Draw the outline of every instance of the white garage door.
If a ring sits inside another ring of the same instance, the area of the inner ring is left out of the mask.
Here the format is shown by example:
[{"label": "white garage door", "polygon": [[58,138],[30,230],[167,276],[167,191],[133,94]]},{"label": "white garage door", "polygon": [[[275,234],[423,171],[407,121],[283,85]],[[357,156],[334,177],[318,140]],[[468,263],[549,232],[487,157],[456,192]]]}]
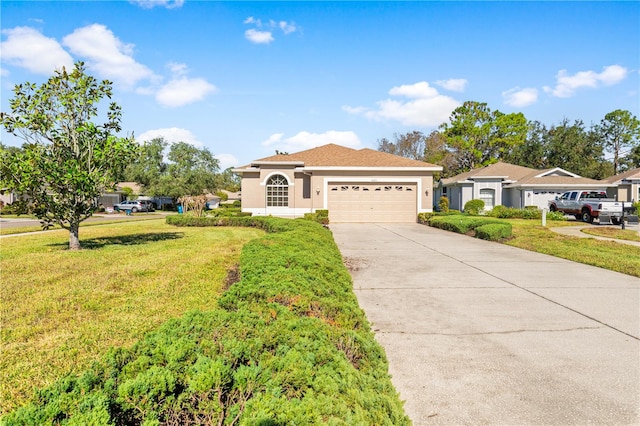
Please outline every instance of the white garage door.
[{"label": "white garage door", "polygon": [[540,191],[527,192],[527,198],[525,201],[525,206],[531,205],[538,206],[539,209],[547,208],[550,200],[552,200],[557,196],[563,195],[561,191],[552,191],[540,190]]},{"label": "white garage door", "polygon": [[330,222],[417,222],[417,191],[415,183],[331,183],[328,187],[328,206]]}]

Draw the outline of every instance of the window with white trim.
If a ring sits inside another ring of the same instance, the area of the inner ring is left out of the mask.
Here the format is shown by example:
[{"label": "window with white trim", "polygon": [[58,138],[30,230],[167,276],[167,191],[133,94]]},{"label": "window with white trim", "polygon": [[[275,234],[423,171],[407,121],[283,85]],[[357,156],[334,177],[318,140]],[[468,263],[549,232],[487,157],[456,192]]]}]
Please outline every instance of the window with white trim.
[{"label": "window with white trim", "polygon": [[266,186],[266,198],[267,207],[288,207],[288,198],[289,188],[287,179],[281,175],[273,175],[268,180]]},{"label": "window with white trim", "polygon": [[494,189],[486,188],[485,189],[481,189],[479,193],[479,199],[483,200],[485,205],[485,209],[493,209],[495,202],[495,193]]}]

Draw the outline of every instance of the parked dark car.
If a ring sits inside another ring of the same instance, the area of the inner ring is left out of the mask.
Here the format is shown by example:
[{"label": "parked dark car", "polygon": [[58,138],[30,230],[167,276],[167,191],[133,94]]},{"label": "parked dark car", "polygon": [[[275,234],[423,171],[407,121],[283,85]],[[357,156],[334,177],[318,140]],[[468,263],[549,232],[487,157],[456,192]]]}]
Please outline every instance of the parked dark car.
[{"label": "parked dark car", "polygon": [[139,212],[151,212],[155,210],[151,201],[143,200],[127,200],[115,205],[113,207],[116,212],[123,211],[131,211],[132,213]]}]

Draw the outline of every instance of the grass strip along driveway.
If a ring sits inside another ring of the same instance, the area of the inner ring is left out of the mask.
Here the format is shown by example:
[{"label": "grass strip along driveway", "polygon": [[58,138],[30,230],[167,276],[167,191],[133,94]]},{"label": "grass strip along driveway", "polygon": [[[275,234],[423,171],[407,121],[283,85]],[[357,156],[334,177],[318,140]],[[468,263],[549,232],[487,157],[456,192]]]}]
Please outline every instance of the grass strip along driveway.
[{"label": "grass strip along driveway", "polygon": [[[401,425],[409,423],[388,374],[388,365],[383,350],[376,342],[352,290],[352,283],[330,231],[310,221],[269,218],[229,218],[195,222],[190,225],[231,225],[255,227],[268,231],[266,235],[244,244],[240,258],[239,281],[232,283],[217,301],[205,308],[168,321],[131,347],[113,349],[80,375],[70,375],[39,391],[32,403],[3,417],[7,424],[263,424],[375,424]],[[194,235],[240,232],[235,228],[173,228],[162,228],[166,234],[162,245]],[[221,283],[220,277],[210,277],[210,266],[197,267],[191,264],[192,259],[202,255],[203,247],[183,247],[182,263],[196,276],[208,276],[210,283]],[[170,216],[166,221],[179,225],[189,225],[183,216],[173,221]],[[130,247],[118,243],[115,249],[127,252]],[[96,241],[94,250],[100,250],[100,242]],[[69,368],[74,374],[80,369]]]},{"label": "grass strip along driveway", "polygon": [[479,225],[490,223],[492,227],[502,223],[507,227],[511,237],[493,239],[508,245],[606,269],[634,276],[640,277],[640,248],[611,241],[604,241],[591,238],[582,238],[564,235],[551,231],[549,227],[566,226],[574,226],[573,223],[562,221],[547,221],[547,227],[541,226],[540,220],[524,219],[499,219],[488,217],[464,215],[436,215],[429,218],[428,223],[432,226],[451,231],[478,236]]},{"label": "grass strip along driveway", "polygon": [[[606,241],[589,238],[583,238],[561,235],[541,226],[539,221],[531,220],[509,219],[508,222],[512,224],[513,238],[504,242],[509,245],[558,257],[573,261],[603,268],[633,276],[640,277],[640,248],[611,241]],[[547,222],[547,226],[565,226],[567,222]]]}]

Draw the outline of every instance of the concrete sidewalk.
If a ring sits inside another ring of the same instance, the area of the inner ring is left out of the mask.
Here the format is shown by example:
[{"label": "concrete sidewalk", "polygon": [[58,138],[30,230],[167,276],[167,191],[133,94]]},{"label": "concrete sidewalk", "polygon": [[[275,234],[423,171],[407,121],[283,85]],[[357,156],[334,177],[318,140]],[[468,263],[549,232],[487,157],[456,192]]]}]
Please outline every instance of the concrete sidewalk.
[{"label": "concrete sidewalk", "polygon": [[393,382],[405,403],[407,413],[417,425],[441,424],[556,425],[608,424],[627,425],[640,424],[640,279],[625,275],[507,246],[455,234],[416,224],[332,224],[330,228],[340,249],[351,267],[356,295],[388,357]]}]

